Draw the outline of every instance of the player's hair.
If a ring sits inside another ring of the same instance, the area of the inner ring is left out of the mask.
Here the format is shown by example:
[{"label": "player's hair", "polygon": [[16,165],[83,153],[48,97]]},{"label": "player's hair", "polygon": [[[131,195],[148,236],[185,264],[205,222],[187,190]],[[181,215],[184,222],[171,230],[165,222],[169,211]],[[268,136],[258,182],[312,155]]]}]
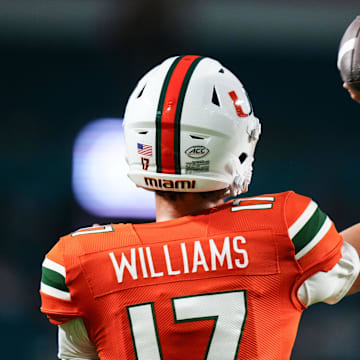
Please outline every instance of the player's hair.
[{"label": "player's hair", "polygon": [[[218,190],[205,192],[201,192],[193,193],[191,194],[197,194],[197,195],[200,199],[204,199],[215,202],[225,198],[228,191],[227,189],[222,189]],[[175,201],[181,200],[186,194],[190,194],[187,192],[182,192],[160,191],[155,191],[156,194],[168,200]]]}]

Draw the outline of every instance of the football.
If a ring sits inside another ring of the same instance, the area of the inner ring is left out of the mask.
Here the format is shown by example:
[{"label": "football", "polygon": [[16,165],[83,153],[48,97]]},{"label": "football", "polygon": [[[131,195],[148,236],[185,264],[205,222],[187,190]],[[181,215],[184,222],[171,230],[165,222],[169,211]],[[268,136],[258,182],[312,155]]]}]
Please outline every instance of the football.
[{"label": "football", "polygon": [[347,28],[341,40],[338,52],[338,59],[337,64],[342,80],[348,84],[352,90],[355,90],[356,92],[360,92],[360,16],[357,16],[351,24]]}]

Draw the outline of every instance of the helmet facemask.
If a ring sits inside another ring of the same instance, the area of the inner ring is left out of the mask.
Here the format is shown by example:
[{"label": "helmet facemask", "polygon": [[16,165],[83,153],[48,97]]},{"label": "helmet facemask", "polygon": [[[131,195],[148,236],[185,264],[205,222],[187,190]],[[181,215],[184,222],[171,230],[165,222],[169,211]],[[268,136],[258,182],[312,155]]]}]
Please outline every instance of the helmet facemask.
[{"label": "helmet facemask", "polygon": [[249,136],[249,149],[248,153],[244,152],[241,153],[238,159],[234,158],[232,163],[233,175],[233,181],[230,187],[231,196],[236,196],[242,193],[247,192],[252,177],[254,157],[255,148],[259,138],[261,131],[261,127],[260,123],[256,117],[254,120],[249,122],[247,132]]}]

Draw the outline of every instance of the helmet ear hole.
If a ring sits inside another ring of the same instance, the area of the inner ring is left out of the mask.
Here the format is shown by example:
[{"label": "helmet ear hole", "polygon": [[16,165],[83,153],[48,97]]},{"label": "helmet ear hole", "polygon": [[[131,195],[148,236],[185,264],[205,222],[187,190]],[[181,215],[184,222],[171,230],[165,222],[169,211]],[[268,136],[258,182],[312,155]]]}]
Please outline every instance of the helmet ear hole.
[{"label": "helmet ear hole", "polygon": [[239,160],[242,165],[247,158],[248,156],[246,153],[242,153],[239,157]]},{"label": "helmet ear hole", "polygon": [[215,105],[220,107],[220,103],[219,100],[215,87],[213,89],[212,99],[212,103]]},{"label": "helmet ear hole", "polygon": [[146,84],[145,84],[137,96],[137,98],[140,98],[141,97],[146,86]]},{"label": "helmet ear hole", "polygon": [[191,134],[190,136],[192,139],[203,140],[206,138],[202,136],[193,135]]}]

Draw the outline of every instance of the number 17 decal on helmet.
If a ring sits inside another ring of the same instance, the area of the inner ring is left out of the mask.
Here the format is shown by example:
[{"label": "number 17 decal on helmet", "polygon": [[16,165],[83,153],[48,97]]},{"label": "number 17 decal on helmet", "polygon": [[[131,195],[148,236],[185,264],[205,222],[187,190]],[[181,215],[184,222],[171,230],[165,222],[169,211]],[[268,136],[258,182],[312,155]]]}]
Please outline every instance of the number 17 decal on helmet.
[{"label": "number 17 decal on helmet", "polygon": [[149,159],[147,158],[142,157],[141,159],[142,165],[142,169],[146,171],[147,169],[148,171],[149,163]]}]

